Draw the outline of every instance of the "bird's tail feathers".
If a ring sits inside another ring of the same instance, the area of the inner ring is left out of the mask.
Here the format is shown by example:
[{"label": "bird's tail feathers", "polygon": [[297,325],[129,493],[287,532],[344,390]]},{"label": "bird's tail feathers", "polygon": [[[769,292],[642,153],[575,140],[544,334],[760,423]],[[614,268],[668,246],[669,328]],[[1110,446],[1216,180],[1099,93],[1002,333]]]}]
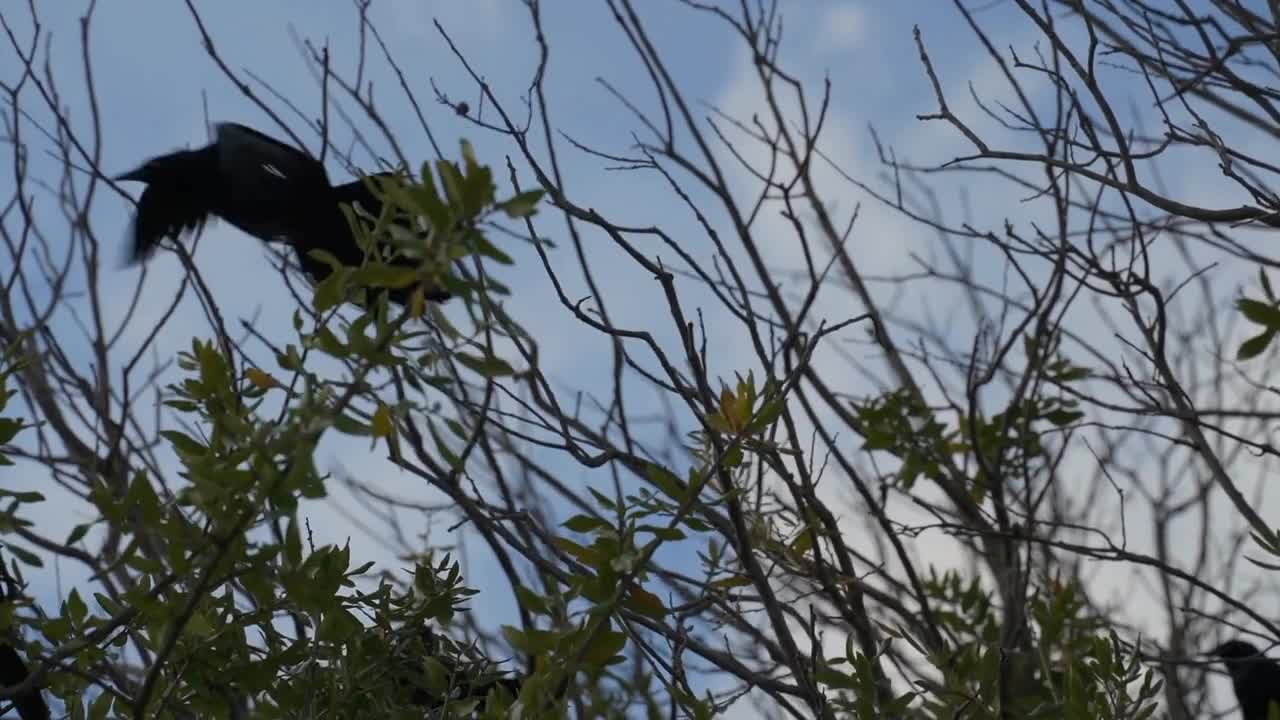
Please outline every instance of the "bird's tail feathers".
[{"label": "bird's tail feathers", "polygon": [[139,198],[137,212],[131,228],[133,241],[128,260],[133,265],[150,258],[165,237],[176,239],[182,236],[196,233],[203,229],[209,217],[209,209],[199,196],[176,191],[163,185],[152,184],[147,187]]}]

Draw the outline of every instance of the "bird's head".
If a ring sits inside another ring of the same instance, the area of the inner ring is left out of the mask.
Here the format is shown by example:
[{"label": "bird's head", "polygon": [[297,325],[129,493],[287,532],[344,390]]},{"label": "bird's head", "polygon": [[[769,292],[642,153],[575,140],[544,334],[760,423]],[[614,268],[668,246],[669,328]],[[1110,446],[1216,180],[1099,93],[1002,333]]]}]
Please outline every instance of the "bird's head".
[{"label": "bird's head", "polygon": [[1211,656],[1220,658],[1227,671],[1233,678],[1238,679],[1253,672],[1255,667],[1270,665],[1275,662],[1264,656],[1254,644],[1241,640],[1230,640],[1220,645],[1207,654]]},{"label": "bird's head", "polygon": [[1220,658],[1225,662],[1229,662],[1259,657],[1261,653],[1257,647],[1250,643],[1242,640],[1230,640],[1220,645],[1206,654]]}]

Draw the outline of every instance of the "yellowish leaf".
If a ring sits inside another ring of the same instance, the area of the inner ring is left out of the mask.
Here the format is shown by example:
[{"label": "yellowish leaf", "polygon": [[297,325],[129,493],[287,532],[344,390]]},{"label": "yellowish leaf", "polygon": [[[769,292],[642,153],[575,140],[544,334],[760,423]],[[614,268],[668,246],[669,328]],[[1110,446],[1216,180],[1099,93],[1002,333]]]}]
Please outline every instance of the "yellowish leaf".
[{"label": "yellowish leaf", "polygon": [[420,284],[415,287],[411,297],[410,308],[410,317],[417,319],[422,317],[425,311],[425,295],[422,284]]},{"label": "yellowish leaf", "polygon": [[247,370],[245,374],[246,378],[256,387],[262,390],[267,390],[277,386],[279,383],[268,373],[256,367]]},{"label": "yellowish leaf", "polygon": [[395,426],[392,417],[390,407],[384,403],[380,403],[372,418],[371,427],[371,434],[375,437],[390,437],[394,435],[395,431]]}]

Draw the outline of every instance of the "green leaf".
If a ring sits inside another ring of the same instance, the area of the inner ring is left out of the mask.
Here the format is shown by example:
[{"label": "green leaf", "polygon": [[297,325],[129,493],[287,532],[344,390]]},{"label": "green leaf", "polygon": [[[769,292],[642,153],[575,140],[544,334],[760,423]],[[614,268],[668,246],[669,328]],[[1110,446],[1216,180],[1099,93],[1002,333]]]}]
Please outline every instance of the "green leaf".
[{"label": "green leaf", "polygon": [[371,433],[374,438],[388,437],[392,436],[395,431],[395,426],[389,406],[384,403],[380,403],[371,420]]},{"label": "green leaf", "polygon": [[493,202],[495,190],[492,171],[489,167],[480,164],[476,158],[473,147],[467,140],[461,140],[460,145],[464,163],[465,177],[464,200],[464,216],[468,218],[474,217]]},{"label": "green leaf", "polygon": [[667,614],[667,610],[659,597],[637,585],[631,588],[623,604],[628,610],[659,620],[663,619]]},{"label": "green leaf", "polygon": [[515,369],[504,360],[495,356],[479,357],[465,353],[457,352],[454,357],[459,363],[486,378],[493,378],[515,375]]},{"label": "green leaf", "polygon": [[813,533],[807,529],[800,532],[794,540],[790,543],[789,548],[793,553],[802,556],[812,548],[813,544]]},{"label": "green leaf", "polygon": [[91,525],[87,523],[75,525],[69,534],[64,544],[69,546],[74,544],[83,538],[86,534]]},{"label": "green leaf", "polygon": [[192,438],[184,433],[174,430],[162,430],[159,434],[170,442],[175,451],[181,456],[194,457],[202,457],[208,453],[208,448],[203,444]]},{"label": "green leaf", "polygon": [[294,372],[303,370],[302,358],[296,345],[289,343],[286,347],[286,351],[277,355],[277,363],[282,369]]},{"label": "green leaf", "polygon": [[724,578],[709,583],[709,587],[717,589],[726,590],[734,588],[748,586],[752,584],[752,580],[748,577],[744,575],[735,575]]},{"label": "green leaf", "polygon": [[43,563],[39,556],[25,549],[9,543],[3,543],[4,547],[22,562],[27,565],[35,567],[43,567]]},{"label": "green leaf", "polygon": [[500,264],[509,266],[514,264],[514,260],[511,257],[488,241],[483,235],[476,233],[472,241],[476,252],[480,255],[491,258]]},{"label": "green leaf", "polygon": [[409,194],[411,205],[410,209],[419,215],[424,216],[429,220],[433,229],[442,233],[450,230],[452,223],[448,207],[442,202],[433,178],[430,163],[423,161],[420,172],[421,184],[414,187]]},{"label": "green leaf", "polygon": [[1060,409],[1048,413],[1044,416],[1046,420],[1059,427],[1068,425],[1084,417],[1084,412]]},{"label": "green leaf", "polygon": [[322,249],[314,249],[307,252],[307,256],[313,259],[326,265],[335,271],[339,270],[344,267],[343,263],[336,258],[332,253]]},{"label": "green leaf", "polygon": [[351,637],[361,630],[362,625],[346,609],[337,608],[324,613],[324,617],[316,631],[316,639],[323,642],[340,643]]},{"label": "green leaf", "polygon": [[682,487],[680,479],[673,473],[664,467],[656,464],[651,463],[646,467],[648,480],[660,490],[669,497],[678,502],[683,502],[687,494],[686,489]]},{"label": "green leaf", "polygon": [[345,269],[339,269],[332,273],[316,287],[313,299],[313,308],[320,314],[338,305],[344,300],[349,270]]},{"label": "green leaf", "polygon": [[102,692],[91,702],[87,716],[91,720],[103,720],[108,717],[115,695],[109,692]]},{"label": "green leaf", "polygon": [[566,538],[560,537],[554,537],[551,542],[558,548],[572,556],[583,564],[593,568],[598,568],[603,564],[604,559],[599,552],[583,546]]},{"label": "green leaf", "polygon": [[509,218],[520,219],[532,216],[536,213],[538,204],[545,193],[541,190],[530,190],[518,194],[511,198],[496,205],[497,209],[507,214]]},{"label": "green leaf", "polygon": [[659,539],[665,541],[676,541],[686,539],[685,533],[678,528],[672,527],[643,525],[638,528],[639,531],[646,531],[652,534]]},{"label": "green leaf", "polygon": [[259,368],[253,367],[245,371],[246,378],[256,387],[261,390],[268,390],[279,385],[278,381],[268,373]]},{"label": "green leaf", "polygon": [[550,607],[545,598],[522,585],[516,585],[515,592],[521,605],[537,614],[546,615],[550,613]]},{"label": "green leaf", "polygon": [[159,499],[147,478],[146,472],[139,471],[135,474],[126,492],[125,502],[127,507],[137,512],[142,520],[149,522],[154,522],[160,518],[161,513]]},{"label": "green leaf", "polygon": [[372,432],[369,426],[358,420],[346,414],[339,414],[333,418],[333,427],[340,432],[350,435],[359,436],[369,436]]},{"label": "green leaf", "polygon": [[509,625],[505,625],[500,628],[508,643],[515,649],[532,656],[540,655],[554,650],[559,641],[558,635],[549,631],[534,629],[524,631]]},{"label": "green leaf", "polygon": [[0,444],[7,443],[13,439],[21,428],[22,424],[19,420],[12,418],[0,418]]},{"label": "green leaf", "polygon": [[756,414],[750,426],[751,432],[759,432],[764,430],[771,426],[778,418],[786,408],[786,404],[785,399],[780,397],[765,403]]},{"label": "green leaf", "polygon": [[1071,366],[1065,370],[1058,376],[1059,381],[1064,382],[1072,382],[1087,379],[1091,373],[1088,368],[1075,366]]},{"label": "green leaf", "polygon": [[436,161],[436,171],[442,186],[444,197],[451,211],[461,214],[465,206],[464,191],[464,183],[462,175],[455,164],[450,161],[441,159]]},{"label": "green leaf", "polygon": [[1264,352],[1275,336],[1278,330],[1270,329],[1242,343],[1237,350],[1236,357],[1238,361],[1248,360],[1257,356]]},{"label": "green leaf", "polygon": [[354,282],[369,287],[398,289],[408,287],[418,282],[418,272],[416,268],[399,267],[380,262],[367,264],[355,271],[352,278]]},{"label": "green leaf", "polygon": [[603,527],[609,527],[609,523],[601,519],[583,514],[579,514],[571,518],[561,525],[577,533],[588,533],[596,529]]},{"label": "green leaf", "polygon": [[43,502],[45,499],[43,495],[37,491],[15,492],[4,490],[0,490],[0,497],[7,497],[12,498],[19,503],[34,503]]},{"label": "green leaf", "polygon": [[599,505],[612,511],[617,509],[618,507],[617,503],[612,499],[589,486],[586,488]]},{"label": "green leaf", "polygon": [[70,592],[66,600],[63,604],[63,614],[69,618],[76,625],[81,625],[86,617],[88,610],[87,606],[79,594],[77,590],[73,588]]},{"label": "green leaf", "polygon": [[733,429],[725,417],[717,413],[707,413],[704,417],[707,426],[711,429],[724,434],[730,435],[735,434]]},{"label": "green leaf", "polygon": [[333,357],[340,359],[347,358],[350,354],[350,350],[327,326],[321,326],[313,337],[317,347],[325,353]]},{"label": "green leaf", "polygon": [[1270,304],[1247,298],[1239,298],[1236,302],[1237,309],[1249,320],[1255,323],[1271,329],[1280,328],[1280,309]]},{"label": "green leaf", "polygon": [[592,665],[601,666],[607,664],[625,647],[626,641],[625,633],[602,628],[595,635],[581,655],[583,661]]},{"label": "green leaf", "polygon": [[850,675],[833,670],[827,667],[819,667],[815,674],[814,678],[823,684],[834,688],[848,690],[854,690],[858,689],[859,685],[856,679]]}]

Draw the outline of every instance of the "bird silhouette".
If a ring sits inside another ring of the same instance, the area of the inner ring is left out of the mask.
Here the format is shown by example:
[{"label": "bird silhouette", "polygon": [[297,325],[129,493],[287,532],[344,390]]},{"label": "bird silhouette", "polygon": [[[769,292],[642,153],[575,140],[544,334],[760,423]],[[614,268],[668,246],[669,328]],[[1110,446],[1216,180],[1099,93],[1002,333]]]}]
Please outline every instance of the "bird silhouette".
[{"label": "bird silhouette", "polygon": [[1209,655],[1219,657],[1231,678],[1244,720],[1268,720],[1269,705],[1274,705],[1280,713],[1280,663],[1262,655],[1257,647],[1248,642],[1240,640],[1230,640],[1210,651]]},{"label": "bird silhouette", "polygon": [[[211,216],[219,217],[248,234],[269,243],[282,242],[294,248],[300,267],[316,282],[324,280],[333,268],[309,255],[310,250],[325,250],[344,265],[360,265],[365,256],[341,208],[344,204],[359,206],[375,218],[382,212],[382,203],[361,179],[333,187],[322,163],[308,154],[246,126],[234,123],[217,124],[214,142],[199,149],[178,151],[154,158],[115,179],[147,183],[137,203],[130,262],[144,262],[165,238],[175,239],[200,232]],[[405,305],[413,292],[413,287],[390,289],[390,299]],[[426,287],[425,298],[441,302],[451,295],[439,287]],[[406,267],[417,267],[415,260],[397,254],[389,262]],[[373,177],[388,177],[391,173],[379,173]]]},{"label": "bird silhouette", "polygon": [[[11,687],[22,683],[28,678],[28,669],[22,657],[14,647],[6,642],[0,642],[0,687]],[[6,700],[0,700],[0,709],[10,702],[21,720],[49,720],[50,711],[42,696],[41,691],[38,687]]]},{"label": "bird silhouette", "polygon": [[[0,687],[13,687],[27,680],[29,673],[28,668],[22,656],[10,641],[14,639],[10,633],[0,634]],[[0,716],[6,715],[3,710],[9,703],[22,720],[49,720],[50,712],[39,686],[5,700],[0,700]],[[19,592],[19,588],[4,566],[2,557],[0,560],[0,604],[12,603]]]}]

